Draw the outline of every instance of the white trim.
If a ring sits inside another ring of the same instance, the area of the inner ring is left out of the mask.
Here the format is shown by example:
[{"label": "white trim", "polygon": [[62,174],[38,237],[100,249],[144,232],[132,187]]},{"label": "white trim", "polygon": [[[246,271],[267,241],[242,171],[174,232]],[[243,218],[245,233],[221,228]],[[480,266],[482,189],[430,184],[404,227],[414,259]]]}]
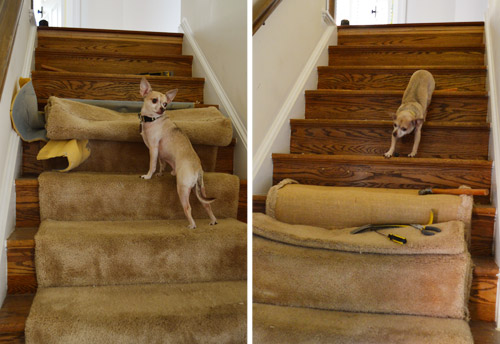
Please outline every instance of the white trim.
[{"label": "white trim", "polygon": [[200,64],[206,74],[207,78],[212,85],[221,102],[221,104],[226,111],[244,147],[247,149],[247,132],[246,127],[242,121],[223,88],[211,66],[199,45],[198,44],[190,26],[186,18],[183,18],[180,26],[184,34],[184,36],[188,41],[192,49],[197,60]]},{"label": "white trim", "polygon": [[[494,206],[498,209],[499,204],[500,186],[500,169],[498,165],[500,164],[500,125],[497,93],[495,81],[496,72],[496,68],[492,51],[494,46],[492,41],[489,22],[489,18],[487,18],[485,24],[486,58],[488,77],[489,99],[489,116],[492,141],[493,147],[490,147],[492,154],[493,164],[493,168],[492,172],[494,175],[492,179],[496,182],[491,185],[492,191],[492,201]],[[496,307],[495,317],[498,328],[500,301],[500,288],[497,288]],[[497,214],[495,221],[494,240],[495,244],[498,237],[499,223]],[[500,253],[498,249],[495,252],[495,260],[498,266],[500,263]]]},{"label": "white trim", "polygon": [[26,78],[30,77],[32,66],[33,56],[35,47],[35,43],[37,35],[37,26],[35,25],[30,27],[29,32],[27,43],[26,55],[25,56],[23,68],[21,72],[21,76],[25,78]]},{"label": "white trim", "polygon": [[306,83],[310,76],[315,71],[317,64],[317,62],[328,43],[332,34],[335,32],[335,25],[329,25],[324,32],[294,84],[292,89],[269,129],[269,130],[256,153],[254,154],[253,165],[253,178],[256,177],[265,160],[271,156],[271,152],[272,146],[284,124],[287,124],[288,117],[293,107],[299,98],[303,93]]}]

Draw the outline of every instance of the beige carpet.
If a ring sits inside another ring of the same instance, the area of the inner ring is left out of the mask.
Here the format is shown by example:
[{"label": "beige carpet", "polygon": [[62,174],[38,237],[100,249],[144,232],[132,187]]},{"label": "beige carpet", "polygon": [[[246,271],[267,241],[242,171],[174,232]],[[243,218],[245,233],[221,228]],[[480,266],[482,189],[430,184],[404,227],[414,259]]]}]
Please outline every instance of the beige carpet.
[{"label": "beige carpet", "polygon": [[[186,219],[177,194],[175,177],[167,173],[162,177],[154,177],[150,180],[142,180],[138,174],[115,174],[78,172],[65,174],[56,172],[44,172],[39,177],[40,216],[42,220],[47,219],[66,221],[152,220],[161,219]],[[211,205],[216,217],[221,218],[236,218],[239,198],[239,180],[237,176],[220,173],[205,173],[204,178],[207,196],[217,198]],[[208,216],[205,210],[197,199],[193,190],[191,194],[191,203],[193,216],[200,225]]]},{"label": "beige carpet", "polygon": [[35,238],[36,246],[36,268],[38,284],[42,287],[55,287],[130,284],[163,283],[184,283],[209,281],[246,280],[246,224],[234,219],[220,219],[216,226],[209,226],[208,221],[198,220],[200,224],[195,230],[186,229],[186,220],[140,221],[97,221],[93,222],[44,220]]},{"label": "beige carpet", "polygon": [[39,289],[33,303],[26,325],[26,344],[80,344],[84,343],[101,344],[115,343],[126,344],[149,343],[246,343],[246,282],[214,282],[210,283],[175,284],[158,284],[127,286],[45,288]]},{"label": "beige carpet", "polygon": [[467,322],[463,320],[432,318],[428,317],[337,312],[303,308],[284,307],[261,304],[253,304],[253,344],[292,344],[297,343],[306,344],[394,344],[473,344],[473,338]]}]

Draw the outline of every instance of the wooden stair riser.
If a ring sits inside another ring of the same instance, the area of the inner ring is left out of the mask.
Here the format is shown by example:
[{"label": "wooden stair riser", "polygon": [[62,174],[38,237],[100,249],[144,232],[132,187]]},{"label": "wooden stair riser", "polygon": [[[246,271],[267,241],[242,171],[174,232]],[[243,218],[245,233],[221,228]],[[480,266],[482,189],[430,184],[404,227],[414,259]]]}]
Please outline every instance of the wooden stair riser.
[{"label": "wooden stair riser", "polygon": [[360,45],[371,46],[406,46],[414,44],[417,45],[442,46],[462,46],[479,45],[484,43],[484,32],[452,32],[448,33],[418,32],[380,33],[380,32],[368,34],[367,32],[357,32],[362,30],[360,30],[346,35],[346,30],[339,30],[338,41],[338,45],[349,46],[356,46]]},{"label": "wooden stair riser", "polygon": [[495,313],[497,292],[498,268],[492,258],[481,258],[477,257],[473,260],[476,266],[474,270],[469,303],[469,308],[471,319],[493,322],[495,321]]},{"label": "wooden stair riser", "polygon": [[[389,149],[393,130],[393,123],[388,121],[340,121],[316,120],[291,120],[291,132],[290,153],[353,155],[382,155]],[[462,126],[439,125],[433,123],[423,125],[421,139],[417,157],[422,158],[468,159],[488,159],[489,124],[480,125]],[[414,138],[414,132],[398,140],[395,151],[402,157],[408,155],[412,150]]]},{"label": "wooden stair riser", "polygon": [[[102,74],[96,73],[68,73],[35,71],[32,74],[33,85],[38,99],[46,99],[50,96],[55,96],[63,98],[91,99],[112,100],[122,100],[143,101],[139,91],[141,76],[137,75]],[[156,77],[149,76],[148,79],[153,89],[162,92],[175,88],[179,89],[175,100],[181,102],[198,102],[203,103],[204,79],[198,78]]]},{"label": "wooden stair riser", "polygon": [[420,45],[443,46],[475,45],[484,43],[484,25],[481,23],[466,23],[467,26],[462,25],[456,26],[436,24],[421,26],[417,24],[374,26],[342,26],[338,27],[338,45]]},{"label": "wooden stair riser", "polygon": [[[86,162],[76,169],[82,171],[136,173],[147,172],[149,165],[149,154],[147,148],[143,142],[119,142],[92,140],[88,143],[92,153]],[[233,174],[233,161],[235,140],[228,147],[220,147],[201,145],[192,145],[200,158],[204,171],[209,172],[220,172]],[[40,150],[46,143],[41,142],[23,142],[23,152],[22,169],[23,175],[37,175],[44,171],[48,171],[56,169],[63,169],[67,167],[67,159],[63,158],[57,158],[46,160],[37,160],[36,158]],[[102,162],[110,158],[103,154],[107,153],[113,154],[113,161],[119,159],[120,164],[111,166]],[[215,165],[211,158],[214,150],[217,157]],[[104,144],[108,149],[100,149]],[[133,166],[136,169],[131,170],[129,166]],[[110,147],[115,148],[110,151]]]},{"label": "wooden stair riser", "polygon": [[373,47],[368,50],[364,47],[332,46],[329,49],[329,66],[349,66],[353,65],[362,66],[375,66],[379,65],[383,66],[392,65],[402,66],[409,65],[468,65],[481,66],[485,64],[484,55],[484,47],[480,46],[476,47]]},{"label": "wooden stair riser", "polygon": [[[491,184],[491,162],[482,161],[436,159],[404,158],[362,157],[326,155],[291,154],[273,154],[274,169],[273,174],[273,183],[275,184],[286,178],[291,178],[303,184],[342,186],[417,189],[429,187],[446,188],[457,188],[462,185],[467,185],[473,188],[484,188],[489,189]],[[482,204],[489,203],[489,198],[476,197],[476,200]]]},{"label": "wooden stair riser", "polygon": [[43,49],[37,49],[35,53],[35,70],[43,70],[45,66],[56,68],[70,72],[83,72],[104,73],[127,74],[136,74],[167,71],[173,72],[173,76],[191,77],[192,73],[192,56],[172,55],[159,57],[139,56],[117,56],[113,54],[81,53],[56,52]]},{"label": "wooden stair riser", "polygon": [[[350,94],[348,92],[322,91],[306,91],[306,119],[317,119],[390,120],[401,104],[402,95],[395,92],[389,93],[374,94],[361,92],[357,92]],[[472,122],[485,122],[487,113],[488,104],[488,100],[487,96],[482,96],[462,94],[452,95],[444,95],[434,94],[428,109],[426,121]]]},{"label": "wooden stair riser", "polygon": [[182,48],[183,34],[170,34],[117,31],[110,31],[104,32],[96,30],[82,29],[78,30],[64,29],[38,29],[38,46],[36,47],[68,52],[102,52],[127,55],[142,55],[146,54],[154,56],[159,56],[182,53]]},{"label": "wooden stair riser", "polygon": [[373,69],[369,68],[356,69],[355,67],[349,68],[318,67],[318,89],[370,90],[402,90],[406,89],[411,76],[417,69],[427,69],[433,74],[436,84],[436,90],[478,91],[485,91],[486,79],[486,71],[484,68],[468,69],[433,69],[422,67],[400,69],[394,68],[390,69],[386,68]]}]

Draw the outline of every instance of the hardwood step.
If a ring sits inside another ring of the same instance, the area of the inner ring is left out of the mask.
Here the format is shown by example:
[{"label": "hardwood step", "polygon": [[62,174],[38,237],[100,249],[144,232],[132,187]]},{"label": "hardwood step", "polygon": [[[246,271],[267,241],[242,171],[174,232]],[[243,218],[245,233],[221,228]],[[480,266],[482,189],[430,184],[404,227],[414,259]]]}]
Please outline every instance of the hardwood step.
[{"label": "hardwood step", "polygon": [[473,257],[474,266],[473,278],[469,303],[469,309],[471,318],[475,320],[487,321],[491,322],[495,321],[495,313],[497,290],[497,286],[499,269],[495,262],[493,257]]},{"label": "hardwood step", "polygon": [[416,45],[404,46],[340,46],[329,46],[329,66],[347,66],[358,65],[362,66],[413,65],[469,65],[483,66],[485,49],[483,45],[476,45],[461,47],[429,46]]},{"label": "hardwood step", "polygon": [[[492,205],[486,204],[475,204],[472,212],[471,235],[471,245],[469,249],[472,256],[483,257],[492,257],[493,240],[496,209]],[[266,203],[267,195],[253,195],[253,206],[252,213],[266,213]]]},{"label": "hardwood step", "polygon": [[485,92],[486,78],[486,67],[482,66],[381,66],[374,67],[370,66],[346,66],[342,67],[326,66],[322,66],[318,68],[318,89],[372,90],[405,90],[412,74],[419,69],[427,70],[433,74],[436,84],[436,90],[477,91]]},{"label": "hardwood step", "polygon": [[129,55],[117,55],[113,53],[99,52],[67,52],[50,50],[38,47],[35,51],[35,67],[37,71],[43,70],[49,68],[55,68],[70,72],[87,72],[91,70],[93,73],[124,74],[136,74],[167,71],[173,72],[173,76],[191,77],[193,56],[177,55],[151,56]]},{"label": "hardwood step", "polygon": [[[123,142],[101,141],[90,141],[90,150],[99,153],[101,145],[111,145],[116,147],[115,151],[118,156],[120,156],[121,166],[102,166],[107,170],[103,171],[97,171],[92,163],[93,158],[93,154],[90,155],[89,160],[80,167],[80,170],[94,171],[98,172],[139,172],[135,171],[125,170],[128,166],[135,165],[131,163],[142,160],[147,172],[149,155],[146,146],[141,142]],[[214,147],[202,145],[193,145],[201,160],[204,171],[211,172],[233,173],[235,139],[233,139],[230,145],[223,147]],[[67,159],[63,158],[57,158],[46,160],[37,160],[37,156],[40,150],[46,143],[39,141],[35,142],[22,142],[23,149],[22,164],[22,175],[37,175],[44,171],[59,169],[63,169],[67,167]],[[212,149],[217,149],[217,159],[213,167],[213,162],[210,158]],[[143,150],[143,157],[130,156],[130,152],[135,152]],[[97,153],[97,159],[106,158]]]},{"label": "hardwood step", "polygon": [[[138,75],[118,74],[84,73],[58,72],[45,71],[33,71],[32,76],[33,84],[38,100],[46,99],[50,96],[56,96],[64,98],[90,99],[111,100],[122,100],[143,101],[139,91],[139,87],[142,76]],[[200,78],[174,77],[149,76],[148,80],[151,84],[153,89],[165,92],[170,89],[178,88],[179,90],[175,100],[181,102],[198,102],[203,103],[204,79]]]},{"label": "hardwood step", "polygon": [[[32,294],[24,295],[8,295],[0,311],[0,342],[4,343],[19,344],[25,344],[24,334],[25,322],[30,310],[34,295]],[[476,320],[471,320],[470,325],[475,344],[497,344],[500,340],[500,332],[496,330],[495,323]]]},{"label": "hardwood step", "polygon": [[473,45],[482,44],[484,40],[484,23],[452,23],[455,25],[450,25],[446,23],[424,24],[406,24],[380,25],[365,25],[338,26],[338,44],[343,45],[414,45],[458,46],[463,45]]},{"label": "hardwood step", "polygon": [[[316,119],[389,120],[401,104],[403,91],[359,90],[311,90],[306,92],[306,119]],[[483,92],[464,92],[434,91],[428,110],[426,121],[480,122],[485,122],[488,108],[488,95]]]},{"label": "hardwood step", "polygon": [[129,55],[142,55],[147,54],[153,56],[160,56],[174,54],[182,54],[183,33],[168,33],[129,31],[111,30],[67,28],[38,27],[38,48],[44,48],[69,52],[82,52],[97,53],[102,52]]},{"label": "hardwood step", "polygon": [[7,280],[8,294],[25,294],[34,293],[37,288],[37,282],[35,268],[35,244],[34,237],[39,227],[27,227],[25,228],[16,228],[7,240]]},{"label": "hardwood step", "polygon": [[[456,188],[462,185],[467,185],[473,188],[484,188],[489,189],[491,184],[491,172],[492,162],[483,160],[436,159],[428,158],[397,158],[385,159],[384,157],[366,156],[329,155],[307,154],[273,154],[273,183],[275,184],[286,178],[291,178],[303,184],[344,186],[397,188],[412,189],[420,189],[428,187],[449,188]],[[489,204],[489,198],[476,197],[476,202],[484,204]]]},{"label": "hardwood step", "polygon": [[[291,128],[290,153],[353,155],[374,155],[381,156],[389,149],[393,127],[393,121],[359,120],[291,119]],[[426,122],[422,129],[422,136],[417,157],[422,158],[467,159],[488,159],[489,123],[476,123]],[[396,150],[402,157],[408,155],[412,150],[414,138],[413,132],[398,140]]]}]

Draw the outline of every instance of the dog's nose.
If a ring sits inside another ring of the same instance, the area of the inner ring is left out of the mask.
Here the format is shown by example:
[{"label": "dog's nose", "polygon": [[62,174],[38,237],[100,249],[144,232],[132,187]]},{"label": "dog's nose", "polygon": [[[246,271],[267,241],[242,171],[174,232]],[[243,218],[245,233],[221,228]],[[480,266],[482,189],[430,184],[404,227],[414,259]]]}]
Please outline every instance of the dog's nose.
[{"label": "dog's nose", "polygon": [[164,109],[166,109],[168,105],[168,103],[166,102],[162,104]]},{"label": "dog's nose", "polygon": [[393,134],[394,137],[397,137],[397,131],[394,131]]}]

